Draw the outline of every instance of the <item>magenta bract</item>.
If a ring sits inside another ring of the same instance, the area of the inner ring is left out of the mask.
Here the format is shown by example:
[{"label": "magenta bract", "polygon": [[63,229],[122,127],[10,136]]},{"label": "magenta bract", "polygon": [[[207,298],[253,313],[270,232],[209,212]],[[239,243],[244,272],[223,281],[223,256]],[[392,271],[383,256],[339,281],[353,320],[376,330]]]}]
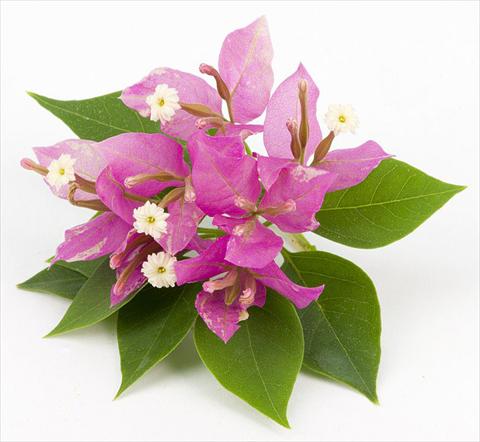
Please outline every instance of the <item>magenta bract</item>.
[{"label": "magenta bract", "polygon": [[[227,342],[239,327],[238,323],[249,316],[244,314],[251,305],[262,306],[265,299],[265,286],[270,287],[290,300],[299,308],[304,308],[321,295],[324,286],[308,288],[300,286],[289,280],[276,264],[272,262],[261,268],[244,267],[233,265],[225,259],[229,242],[228,238],[220,238],[197,257],[177,262],[175,268],[178,284],[202,281],[213,278],[202,286],[204,290],[197,295],[196,307],[207,326],[223,340]],[[231,292],[240,294],[229,300]],[[218,275],[227,274],[223,278]]]},{"label": "magenta bract", "polygon": [[[318,87],[302,64],[271,93],[273,82],[272,60],[273,52],[266,20],[263,16],[252,23],[227,35],[221,48],[217,68],[202,63],[199,70],[215,82],[215,89],[199,76],[169,68],[157,68],[141,81],[123,90],[120,98],[124,104],[145,117],[159,122],[159,133],[123,133],[100,142],[84,140],[67,140],[53,146],[34,148],[39,164],[24,159],[23,166],[44,176],[55,194],[79,206],[103,212],[86,223],[68,230],[53,261],[90,260],[110,254],[110,263],[118,278],[111,291],[111,305],[121,303],[150,280],[155,287],[204,282],[195,304],[199,314],[211,330],[227,343],[248,315],[249,306],[263,307],[268,286],[286,297],[298,308],[305,308],[322,293],[323,287],[302,287],[289,280],[275,262],[284,245],[284,236],[315,230],[319,225],[316,217],[327,193],[351,187],[363,181],[382,160],[390,156],[373,140],[354,148],[330,150],[339,132],[354,129],[358,123],[356,115],[349,126],[342,126],[353,113],[353,108],[341,105],[330,107],[326,120],[331,133],[323,140],[317,115]],[[245,143],[248,137],[262,132],[267,156],[252,153]],[[161,274],[168,271],[162,264],[152,264],[167,259],[174,271],[163,286]],[[265,122],[254,121],[265,112]],[[143,274],[142,266],[146,261],[147,269]]]}]

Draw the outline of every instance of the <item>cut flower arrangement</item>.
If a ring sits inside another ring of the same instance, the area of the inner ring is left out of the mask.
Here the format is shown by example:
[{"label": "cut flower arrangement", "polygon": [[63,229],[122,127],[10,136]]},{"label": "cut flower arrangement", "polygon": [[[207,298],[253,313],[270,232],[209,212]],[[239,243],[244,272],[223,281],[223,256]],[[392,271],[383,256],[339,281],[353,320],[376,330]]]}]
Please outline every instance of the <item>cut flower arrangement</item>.
[{"label": "cut flower arrangement", "polygon": [[[464,187],[442,182],[392,157],[376,141],[367,141],[357,147],[342,146],[342,133],[356,131],[359,121],[352,105],[325,105],[323,137],[317,114],[318,87],[302,64],[273,91],[272,47],[266,21],[264,17],[227,35],[221,48],[217,68],[202,63],[199,76],[170,68],[158,68],[125,90],[81,101],[61,101],[30,93],[38,103],[65,122],[80,139],[68,139],[52,146],[35,148],[36,161],[25,159],[20,162],[25,169],[39,173],[55,195],[76,206],[93,210],[89,221],[68,230],[47,268],[18,286],[24,289],[61,295],[72,301],[63,318],[48,337],[87,327],[116,314],[122,381],[117,396],[173,351],[193,328],[196,350],[205,365],[225,388],[283,426],[289,426],[286,414],[287,404],[301,367],[352,387],[377,403],[376,379],[380,355],[380,310],[373,282],[358,266],[343,258],[315,249],[303,235],[306,231],[348,246],[367,249],[385,246],[409,234]],[[249,136],[262,133],[266,155],[260,154]],[[263,124],[251,123],[266,112]]]}]

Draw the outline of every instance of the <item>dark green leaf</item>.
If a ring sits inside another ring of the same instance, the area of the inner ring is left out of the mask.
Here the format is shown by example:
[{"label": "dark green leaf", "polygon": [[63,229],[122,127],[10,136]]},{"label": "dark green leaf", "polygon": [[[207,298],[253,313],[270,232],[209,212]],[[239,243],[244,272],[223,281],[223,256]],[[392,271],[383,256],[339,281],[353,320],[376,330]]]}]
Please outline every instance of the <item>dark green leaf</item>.
[{"label": "dark green leaf", "polygon": [[79,273],[87,278],[91,277],[98,267],[101,262],[106,258],[102,257],[95,260],[85,261],[77,261],[73,262],[57,261],[54,266],[59,266],[75,271]]},{"label": "dark green leaf", "polygon": [[69,308],[60,322],[47,336],[53,336],[77,329],[88,327],[101,321],[111,315],[125,304],[132,299],[133,294],[123,302],[113,307],[110,306],[110,290],[115,281],[115,273],[109,266],[108,259],[104,258],[95,271],[78,292]]},{"label": "dark green leaf", "polygon": [[117,332],[122,372],[122,383],[118,392],[117,397],[147,371],[166,357],[181,343],[191,328],[197,315],[194,303],[196,295],[202,289],[198,284],[164,289],[157,289],[149,286],[141,292],[127,305],[119,313],[117,327]]},{"label": "dark green leaf", "polygon": [[241,323],[241,327],[226,345],[208,329],[202,320],[198,318],[195,327],[194,338],[198,353],[206,366],[223,386],[258,410],[285,427],[289,427],[286,415],[287,406],[303,357],[303,336],[300,322],[293,306],[287,301],[275,293],[269,291],[265,308],[253,307],[249,309],[250,317]]},{"label": "dark green leaf", "polygon": [[283,269],[290,278],[305,286],[317,286],[325,284],[325,289],[318,300],[305,309],[298,311],[303,326],[305,341],[304,365],[316,372],[347,384],[366,395],[372,402],[377,402],[376,379],[380,357],[380,339],[381,329],[380,310],[374,285],[368,276],[358,267],[349,261],[326,252],[311,252],[291,253],[283,251],[285,261]]},{"label": "dark green leaf", "polygon": [[133,132],[141,132],[152,133],[159,132],[159,124],[141,117],[137,112],[132,110],[125,106],[119,98],[120,91],[98,97],[82,100],[61,101],[42,96],[31,92],[28,94],[42,106],[59,118],[80,138],[95,141],[101,141],[105,139],[122,133]]},{"label": "dark green leaf", "polygon": [[45,269],[29,279],[17,285],[17,287],[25,290],[44,293],[55,294],[66,298],[73,299],[77,293],[81,288],[87,279],[85,276],[78,272],[56,264],[49,269]]},{"label": "dark green leaf", "polygon": [[440,181],[403,162],[393,159],[386,159],[361,184],[347,189],[327,194],[322,208],[316,216],[321,226],[316,230],[317,234],[332,240],[349,246],[361,248],[374,248],[384,246],[402,238],[414,230],[447,202],[453,196],[465,188]]}]

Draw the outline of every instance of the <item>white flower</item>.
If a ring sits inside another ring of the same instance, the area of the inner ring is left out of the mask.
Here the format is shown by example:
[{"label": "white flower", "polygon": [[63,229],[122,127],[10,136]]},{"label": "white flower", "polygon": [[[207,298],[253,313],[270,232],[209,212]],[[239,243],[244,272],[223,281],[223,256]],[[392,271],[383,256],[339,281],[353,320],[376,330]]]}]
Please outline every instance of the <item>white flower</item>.
[{"label": "white flower", "polygon": [[174,269],[174,265],[177,260],[175,257],[164,252],[160,252],[158,253],[148,255],[147,259],[142,266],[142,272],[144,276],[148,278],[148,282],[153,286],[158,288],[167,287],[173,287],[176,282],[176,277]]},{"label": "white flower", "polygon": [[335,135],[342,132],[349,132],[354,133],[359,124],[358,118],[352,106],[350,105],[330,105],[327,112],[325,116],[325,120],[329,129],[335,133]]},{"label": "white flower", "polygon": [[160,84],[156,86],[154,94],[150,95],[146,98],[146,102],[150,107],[150,119],[154,121],[159,121],[162,125],[171,120],[177,110],[181,108],[179,104],[179,99],[177,90],[173,88],[169,88],[167,84]]},{"label": "white flower", "polygon": [[64,185],[70,182],[75,180],[75,174],[73,166],[77,159],[73,159],[70,155],[66,154],[62,154],[58,159],[52,161],[48,167],[48,173],[46,177],[47,182],[58,190]]},{"label": "white flower", "polygon": [[133,210],[133,215],[136,220],[133,225],[138,233],[144,233],[151,236],[156,239],[166,232],[167,228],[166,220],[169,216],[169,214],[164,212],[164,209],[154,203],[147,201],[144,205]]}]

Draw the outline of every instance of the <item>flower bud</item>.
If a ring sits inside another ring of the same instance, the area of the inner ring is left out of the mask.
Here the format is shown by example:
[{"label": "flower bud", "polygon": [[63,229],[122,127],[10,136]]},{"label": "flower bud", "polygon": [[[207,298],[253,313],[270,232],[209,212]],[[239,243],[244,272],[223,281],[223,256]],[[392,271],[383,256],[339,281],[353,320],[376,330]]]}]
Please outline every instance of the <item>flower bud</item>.
[{"label": "flower bud", "polygon": [[254,203],[250,201],[246,198],[240,195],[236,195],[234,198],[234,202],[235,206],[248,212],[252,212],[256,210],[256,208],[255,203]]},{"label": "flower bud", "polygon": [[227,305],[231,305],[236,299],[240,294],[241,289],[240,284],[240,278],[236,278],[234,283],[230,286],[225,289],[225,304]]},{"label": "flower bud", "polygon": [[96,183],[92,181],[90,181],[82,177],[77,174],[75,174],[75,182],[79,187],[82,190],[88,193],[95,194],[97,194],[96,189]]},{"label": "flower bud", "polygon": [[307,106],[307,81],[303,79],[298,82],[299,93],[299,97],[301,112],[301,119],[299,131],[299,136],[300,142],[302,149],[302,161],[305,148],[307,144],[309,135],[308,115]]},{"label": "flower bud", "polygon": [[198,129],[202,130],[208,128],[208,129],[213,128],[217,128],[222,130],[223,131],[224,130],[225,122],[223,118],[217,117],[205,117],[197,120],[196,119],[195,125]]},{"label": "flower bud", "polygon": [[326,138],[323,139],[316,148],[313,160],[311,166],[318,166],[320,163],[324,158],[328,152],[335,136],[334,131],[331,131]]},{"label": "flower bud", "polygon": [[208,127],[206,126],[209,126],[209,123],[206,118],[200,118],[195,121],[195,125],[197,129],[202,130]]},{"label": "flower bud", "polygon": [[222,118],[222,116],[218,114],[205,105],[197,103],[185,103],[181,102],[180,105],[182,110],[186,111],[186,112],[198,117],[217,117]]},{"label": "flower bud", "polygon": [[287,129],[291,135],[291,142],[290,146],[293,157],[297,160],[299,160],[301,156],[301,145],[299,137],[298,124],[296,120],[291,117],[286,123]]},{"label": "flower bud", "polygon": [[74,206],[87,208],[98,211],[102,212],[111,211],[102,201],[98,199],[88,200],[76,200],[75,195],[76,191],[80,189],[80,186],[74,182],[69,185],[69,190],[67,196],[68,201]]},{"label": "flower bud", "polygon": [[110,257],[109,264],[112,269],[116,269],[120,267],[124,263],[127,256],[133,251],[139,247],[151,241],[150,237],[144,234],[138,236],[134,239],[130,240],[131,236],[130,232],[127,237],[127,242],[124,249],[119,252],[114,252]]},{"label": "flower bud", "polygon": [[204,282],[202,286],[203,290],[209,293],[213,293],[215,291],[222,290],[228,287],[235,285],[238,277],[238,273],[235,269],[226,273],[225,277],[217,279]]},{"label": "flower bud", "polygon": [[257,284],[255,279],[252,275],[248,273],[245,278],[244,289],[242,293],[239,298],[239,302],[245,307],[252,305],[255,299]]},{"label": "flower bud", "polygon": [[[296,203],[293,199],[289,199],[282,204],[283,205],[270,207],[262,210],[261,213],[270,216],[276,216],[288,213],[290,213],[296,210]],[[300,167],[302,166],[297,166]]]},{"label": "flower bud", "polygon": [[226,102],[229,116],[230,122],[234,123],[234,119],[232,106],[231,95],[229,90],[227,86],[216,69],[209,65],[202,63],[199,68],[200,72],[208,75],[213,76],[216,82],[217,90],[221,98]]},{"label": "flower bud", "polygon": [[163,208],[167,206],[169,204],[183,197],[185,191],[185,187],[177,187],[168,192],[162,199],[158,204],[158,206]]},{"label": "flower bud", "polygon": [[216,69],[211,66],[207,64],[202,63],[199,68],[200,72],[211,76],[215,78],[218,94],[219,92],[220,97],[226,101],[230,101],[230,93],[225,83]]},{"label": "flower bud", "polygon": [[249,314],[246,310],[242,310],[244,311],[241,311],[239,315],[239,319],[237,320],[241,321],[244,321],[248,319],[249,318]]},{"label": "flower bud", "polygon": [[214,76],[216,72],[217,73],[216,69],[209,65],[205,63],[201,63],[199,67],[199,71],[203,74]]},{"label": "flower bud", "polygon": [[191,175],[189,175],[189,176],[185,178],[185,188],[184,199],[185,201],[190,203],[195,201],[196,199],[196,194],[193,185]]},{"label": "flower bud", "polygon": [[40,174],[41,175],[46,176],[48,173],[48,169],[28,158],[23,158],[20,162],[21,167],[25,168],[24,169],[33,171]]},{"label": "flower bud", "polygon": [[174,175],[167,172],[161,172],[157,174],[140,174],[133,176],[127,177],[124,181],[125,187],[130,188],[138,184],[141,184],[150,181],[168,182],[171,181],[183,181],[183,178]]}]

